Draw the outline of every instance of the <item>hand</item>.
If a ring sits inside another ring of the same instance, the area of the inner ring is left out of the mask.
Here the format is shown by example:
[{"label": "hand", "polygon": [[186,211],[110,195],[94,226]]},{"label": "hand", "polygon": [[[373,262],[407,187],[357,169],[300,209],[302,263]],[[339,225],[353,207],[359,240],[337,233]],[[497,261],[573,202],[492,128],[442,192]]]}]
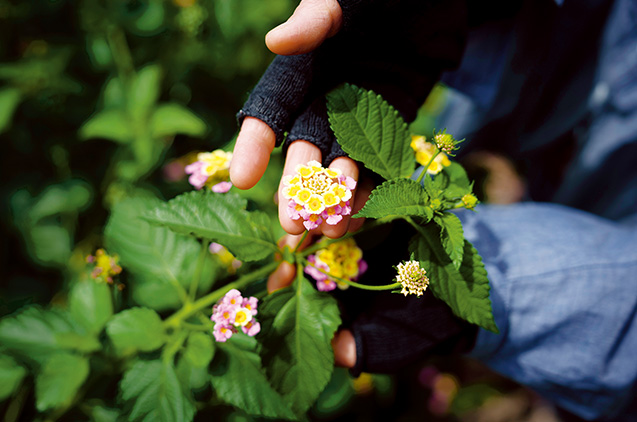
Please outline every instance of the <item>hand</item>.
[{"label": "hand", "polygon": [[[291,18],[268,34],[266,41],[272,51],[282,54],[307,53],[300,56],[277,57],[253,92],[241,113],[243,121],[236,145],[230,175],[234,185],[243,190],[254,186],[264,173],[274,146],[282,141],[284,132],[288,131],[287,158],[283,174],[290,174],[296,165],[314,159],[342,170],[345,175],[358,179],[358,168],[340,149],[331,132],[322,96],[340,82],[347,81],[378,91],[399,110],[407,120],[411,120],[443,68],[452,66],[458,62],[463,44],[462,38],[463,0],[444,2],[443,6],[405,0],[391,2],[391,9],[378,2],[361,2],[341,0],[345,13],[335,0],[303,0]],[[282,200],[279,205],[281,225],[288,233],[297,234],[303,231],[302,223],[289,219]],[[344,218],[337,226],[322,224],[321,231],[329,237],[339,237],[349,228],[350,218]],[[458,15],[442,29],[437,26],[436,16],[454,14]],[[434,34],[441,45],[429,41],[428,33]],[[461,32],[458,43],[454,43],[457,30]],[[329,39],[342,28],[344,33]],[[386,28],[386,33],[377,29]]]}]

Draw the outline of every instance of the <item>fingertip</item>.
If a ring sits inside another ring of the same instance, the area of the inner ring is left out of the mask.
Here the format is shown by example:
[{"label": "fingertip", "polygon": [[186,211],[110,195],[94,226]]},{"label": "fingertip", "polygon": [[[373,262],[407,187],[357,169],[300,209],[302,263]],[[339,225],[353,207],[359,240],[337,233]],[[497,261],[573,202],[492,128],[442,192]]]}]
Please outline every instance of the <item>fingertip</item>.
[{"label": "fingertip", "polygon": [[273,53],[283,55],[303,54],[315,49],[327,38],[337,33],[342,24],[342,11],[337,0],[302,0],[290,18],[284,23],[271,30],[265,37],[266,45]]},{"label": "fingertip", "polygon": [[331,342],[334,352],[335,365],[346,368],[353,368],[356,363],[356,345],[354,337],[350,330],[345,329],[337,332]]},{"label": "fingertip", "polygon": [[290,263],[286,261],[282,261],[281,263],[274,272],[270,274],[266,285],[268,293],[272,293],[277,290],[287,287],[291,284],[296,274],[296,270],[294,266]]},{"label": "fingertip", "polygon": [[276,137],[273,130],[265,123],[258,119],[251,117],[246,117],[243,122],[234,148],[232,161],[230,167],[230,178],[234,186],[240,189],[248,189],[254,186],[264,174],[268,164],[270,155],[274,148]]}]

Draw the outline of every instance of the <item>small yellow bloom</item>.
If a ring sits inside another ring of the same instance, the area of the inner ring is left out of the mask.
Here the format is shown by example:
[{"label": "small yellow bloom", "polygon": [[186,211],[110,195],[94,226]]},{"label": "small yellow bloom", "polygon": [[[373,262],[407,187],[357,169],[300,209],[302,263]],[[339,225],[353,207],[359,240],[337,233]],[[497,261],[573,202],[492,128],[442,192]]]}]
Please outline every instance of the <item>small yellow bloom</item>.
[{"label": "small yellow bloom", "polygon": [[306,188],[301,188],[297,193],[295,198],[296,202],[305,205],[310,199],[312,195],[312,191]]},{"label": "small yellow bloom", "polygon": [[[339,197],[332,192],[327,192],[323,194],[323,199],[327,207],[331,207],[338,204],[341,201]],[[334,212],[334,208],[330,210]]]},{"label": "small yellow bloom", "polygon": [[316,194],[312,194],[306,203],[307,207],[307,211],[311,214],[320,214],[325,208],[325,203],[322,196]]},{"label": "small yellow bloom", "polygon": [[298,164],[295,170],[298,175],[304,179],[306,179],[310,177],[314,174],[314,170],[310,167],[309,166],[305,166]]},{"label": "small yellow bloom", "polygon": [[341,175],[341,171],[337,169],[330,169],[328,168],[324,170],[326,175],[331,178],[336,178]]},{"label": "small yellow bloom", "polygon": [[298,185],[290,185],[292,186],[287,186],[282,189],[282,193],[285,198],[287,199],[291,199],[295,197],[300,189],[302,189],[302,187]]},{"label": "small yellow bloom", "polygon": [[396,279],[396,281],[402,285],[401,293],[406,296],[409,294],[413,294],[419,297],[424,293],[429,283],[429,280],[424,269],[420,267],[419,261],[412,260],[400,263],[397,268],[398,272]]},{"label": "small yellow bloom", "polygon": [[330,189],[333,194],[340,199],[340,201],[344,202],[348,201],[351,197],[352,195],[351,191],[344,186],[345,185],[333,184]]}]

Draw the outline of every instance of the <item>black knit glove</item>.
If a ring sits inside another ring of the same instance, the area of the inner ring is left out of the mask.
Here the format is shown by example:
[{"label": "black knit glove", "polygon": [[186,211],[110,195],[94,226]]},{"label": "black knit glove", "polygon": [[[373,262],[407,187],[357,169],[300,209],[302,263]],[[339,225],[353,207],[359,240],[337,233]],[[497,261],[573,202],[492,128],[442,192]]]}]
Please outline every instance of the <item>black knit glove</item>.
[{"label": "black knit glove", "polygon": [[[351,288],[337,293],[341,305],[342,329],[349,329],[353,334],[356,344],[356,364],[350,371],[355,377],[361,372],[392,373],[411,363],[431,355],[442,355],[467,352],[472,349],[478,330],[477,326],[469,323],[455,316],[447,304],[435,297],[429,288],[421,297],[409,296],[388,292],[368,291]],[[391,283],[396,274],[392,266],[409,259],[408,245],[411,237],[416,233],[406,222],[396,221],[390,225],[380,228],[371,233],[357,236],[357,243],[364,247],[364,258],[370,266],[359,281],[364,284],[386,284]]]},{"label": "black knit glove", "polygon": [[247,115],[264,121],[274,131],[278,146],[284,141],[284,134],[288,132],[287,143],[300,139],[307,140],[320,148],[325,166],[335,158],[344,154],[334,139],[328,124],[324,96],[327,92],[341,83],[348,82],[379,93],[402,114],[406,121],[412,121],[416,116],[417,110],[443,71],[454,68],[459,64],[465,44],[467,28],[467,6],[464,0],[339,0],[343,14],[343,27],[337,35],[327,40],[317,49],[309,53],[296,56],[277,56],[254,89],[238,116],[240,123]]}]

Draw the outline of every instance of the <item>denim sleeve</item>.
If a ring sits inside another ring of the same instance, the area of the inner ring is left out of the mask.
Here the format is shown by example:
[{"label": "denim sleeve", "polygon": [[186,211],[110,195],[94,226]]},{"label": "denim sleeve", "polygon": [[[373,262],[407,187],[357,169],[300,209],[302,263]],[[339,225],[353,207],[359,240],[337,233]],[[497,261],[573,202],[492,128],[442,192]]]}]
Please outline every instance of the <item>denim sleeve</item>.
[{"label": "denim sleeve", "polygon": [[501,334],[480,330],[472,356],[484,362],[494,370],[535,390],[557,405],[585,419],[611,420],[635,398],[637,370],[637,226],[610,221],[581,211],[552,204],[529,203],[506,206],[480,206],[475,214],[466,210],[458,214],[463,222],[465,234],[482,256],[490,278],[493,313]]}]

